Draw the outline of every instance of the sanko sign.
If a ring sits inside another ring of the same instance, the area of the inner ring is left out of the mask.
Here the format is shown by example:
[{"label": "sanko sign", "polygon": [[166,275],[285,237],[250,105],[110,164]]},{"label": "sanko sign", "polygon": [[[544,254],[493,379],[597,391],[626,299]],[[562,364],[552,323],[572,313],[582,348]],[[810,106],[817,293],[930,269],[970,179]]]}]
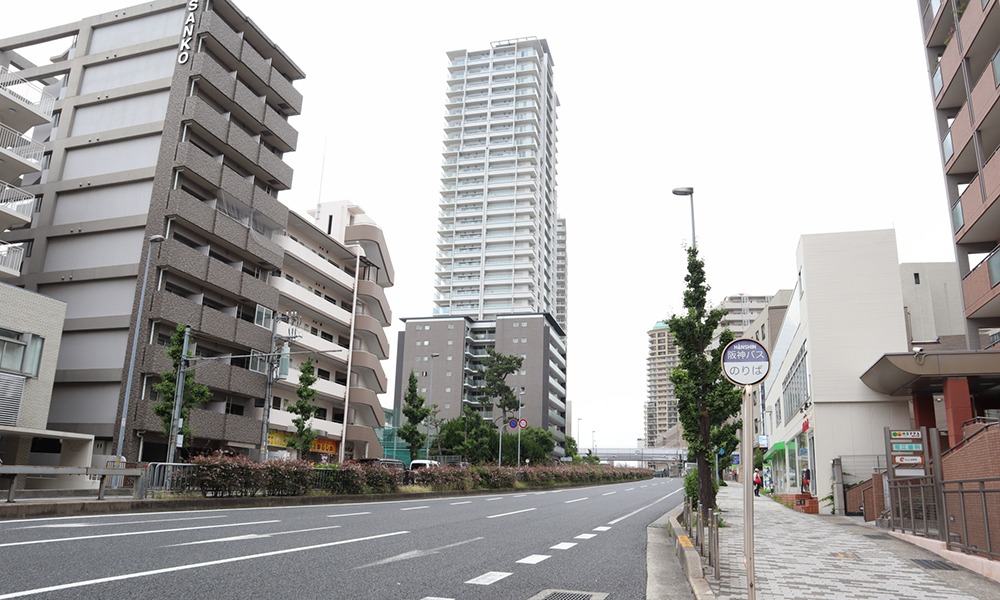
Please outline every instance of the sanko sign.
[{"label": "sanko sign", "polygon": [[190,45],[193,38],[195,22],[195,18],[194,13],[198,10],[200,0],[189,0],[187,4],[187,15],[184,24],[181,39],[179,45],[178,64],[185,64],[189,59],[192,50]]}]

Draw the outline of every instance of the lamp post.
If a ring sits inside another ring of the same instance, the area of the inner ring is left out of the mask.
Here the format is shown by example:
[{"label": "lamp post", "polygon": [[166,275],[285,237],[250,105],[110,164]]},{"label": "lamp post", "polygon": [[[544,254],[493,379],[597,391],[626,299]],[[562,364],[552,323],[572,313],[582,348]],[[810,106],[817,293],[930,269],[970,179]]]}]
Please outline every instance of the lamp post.
[{"label": "lamp post", "polygon": [[692,187],[683,187],[679,188],[675,188],[671,191],[674,195],[683,196],[690,196],[691,214],[692,238],[692,247],[696,248],[695,233],[695,225],[694,210],[693,197],[694,191]]},{"label": "lamp post", "polygon": [[523,400],[525,391],[523,387],[520,393],[518,413],[518,442],[517,463],[520,467],[521,459],[521,432],[522,428],[521,423],[521,409],[523,405]]},{"label": "lamp post", "polygon": [[[429,409],[432,405],[431,402],[433,391],[433,379],[434,359],[441,355],[438,353],[431,353],[431,361],[429,377],[428,398],[427,402]],[[429,461],[430,429],[430,417],[428,417],[427,427],[426,425],[427,433],[427,437],[425,454],[425,458]]]},{"label": "lamp post", "polygon": [[144,303],[148,278],[148,274],[153,244],[163,242],[165,238],[161,235],[152,235],[148,240],[148,247],[141,290],[136,323],[133,335],[128,374],[126,381],[126,388],[117,444],[117,450],[116,455],[123,458],[123,445],[132,384],[133,380],[139,332],[141,326]]}]

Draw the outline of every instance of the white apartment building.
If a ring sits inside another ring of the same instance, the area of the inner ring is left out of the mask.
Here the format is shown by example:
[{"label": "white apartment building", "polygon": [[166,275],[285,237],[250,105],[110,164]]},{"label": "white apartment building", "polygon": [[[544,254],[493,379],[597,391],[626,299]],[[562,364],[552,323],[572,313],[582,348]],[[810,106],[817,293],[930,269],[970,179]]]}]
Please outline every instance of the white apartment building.
[{"label": "white apartment building", "polygon": [[677,404],[673,383],[669,379],[672,370],[677,366],[679,359],[679,349],[666,321],[658,321],[648,333],[647,384],[647,400],[645,408],[645,446],[650,447],[657,446],[671,428],[677,427],[679,423]]},{"label": "white apartment building", "polygon": [[719,336],[727,328],[732,331],[736,339],[745,337],[746,332],[771,300],[773,296],[747,295],[742,293],[725,297],[715,308],[723,308],[726,312],[714,335],[714,343],[718,341]]},{"label": "white apartment building", "polygon": [[556,187],[556,112],[559,102],[553,88],[553,60],[546,41],[531,37],[495,42],[486,50],[448,52],[448,80],[434,306],[433,315],[468,316],[476,320],[492,320],[499,314],[516,312],[560,314],[557,308],[559,227]]}]

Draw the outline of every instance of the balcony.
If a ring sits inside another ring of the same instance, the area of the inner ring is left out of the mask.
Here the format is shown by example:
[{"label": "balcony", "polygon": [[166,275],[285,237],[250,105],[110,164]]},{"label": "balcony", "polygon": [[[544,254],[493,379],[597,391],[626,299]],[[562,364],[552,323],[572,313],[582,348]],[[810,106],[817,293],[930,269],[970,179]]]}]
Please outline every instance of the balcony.
[{"label": "balcony", "polygon": [[3,115],[3,121],[18,131],[24,132],[31,128],[51,121],[55,98],[45,92],[42,86],[36,83],[27,81],[10,72],[7,68],[0,65],[0,111]]},{"label": "balcony", "polygon": [[[283,429],[286,431],[295,431],[296,427],[292,421],[297,415],[281,410],[271,409],[269,412],[269,427],[273,429]],[[327,420],[322,420],[314,417],[309,421],[308,425],[315,430],[325,433],[324,437],[339,439],[342,435],[343,424]]]},{"label": "balcony", "polygon": [[43,145],[25,137],[12,128],[0,123],[0,172],[0,180],[9,182],[18,180],[23,174],[41,171],[41,162],[44,151]]},{"label": "balcony", "polygon": [[979,263],[962,281],[963,292],[966,307],[965,316],[970,319],[990,319],[1000,317],[1000,289],[997,285],[1000,281],[1000,247],[993,250],[986,259]]},{"label": "balcony", "polygon": [[0,242],[0,279],[19,277],[23,258],[23,246],[20,244],[12,244],[4,242]]},{"label": "balcony", "polygon": [[34,195],[21,189],[0,180],[0,232],[15,226],[21,226],[30,224],[34,207],[35,199]]}]

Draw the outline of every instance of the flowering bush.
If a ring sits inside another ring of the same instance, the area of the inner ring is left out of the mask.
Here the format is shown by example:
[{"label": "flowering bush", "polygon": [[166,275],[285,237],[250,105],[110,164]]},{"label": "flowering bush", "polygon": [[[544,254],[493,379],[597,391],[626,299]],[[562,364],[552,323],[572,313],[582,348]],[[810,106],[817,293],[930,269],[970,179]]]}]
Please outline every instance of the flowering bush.
[{"label": "flowering bush", "polygon": [[328,465],[317,466],[324,477],[323,489],[333,494],[364,494],[367,483],[365,474],[358,465],[348,465],[332,464]]},{"label": "flowering bush", "polygon": [[517,475],[517,469],[511,467],[489,466],[480,466],[476,467],[472,467],[473,471],[478,473],[481,484],[480,487],[491,489],[496,489],[511,488],[515,487]]},{"label": "flowering bush", "polygon": [[481,484],[479,473],[466,466],[455,467],[451,466],[440,466],[425,468],[412,472],[412,482],[418,485],[428,486],[435,491],[461,491],[474,489]]},{"label": "flowering bush", "polygon": [[307,492],[310,488],[310,477],[312,470],[312,465],[306,461],[300,460],[287,460],[273,459],[259,464],[262,476],[265,494],[271,496],[278,496],[301,495]]},{"label": "flowering bush", "polygon": [[400,470],[374,465],[365,465],[360,468],[364,478],[366,489],[368,493],[392,493],[398,491],[398,484],[397,473],[401,473]]},{"label": "flowering bush", "polygon": [[247,496],[256,495],[263,486],[260,465],[243,456],[228,456],[217,453],[212,455],[194,457],[190,462],[198,467],[195,471],[195,480],[203,496],[225,497],[234,496]]}]

